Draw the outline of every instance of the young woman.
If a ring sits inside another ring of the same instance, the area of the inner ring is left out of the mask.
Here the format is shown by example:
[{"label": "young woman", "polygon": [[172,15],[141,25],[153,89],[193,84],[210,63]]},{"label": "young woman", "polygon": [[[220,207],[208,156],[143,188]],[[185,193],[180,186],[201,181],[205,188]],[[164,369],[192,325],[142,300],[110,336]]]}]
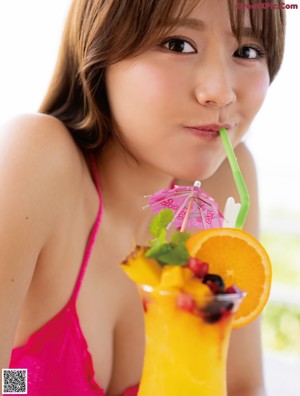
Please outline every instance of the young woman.
[{"label": "young woman", "polygon": [[[149,240],[148,227],[154,214],[141,209],[146,204],[143,197],[171,184],[172,180],[185,184],[196,179],[204,180],[203,187],[223,207],[227,197],[235,194],[235,188],[218,131],[223,125],[227,128],[252,198],[250,212],[245,229],[258,237],[258,210],[255,168],[251,155],[241,141],[264,100],[269,85],[279,69],[283,55],[284,15],[282,9],[256,10],[240,6],[249,1],[236,1],[204,0],[74,0],[67,20],[56,70],[39,114],[20,116],[5,125],[1,134],[0,178],[1,182],[0,207],[0,316],[0,367],[28,368],[28,395],[100,395],[115,396],[136,394],[142,371],[144,343],[143,314],[135,286],[121,271],[119,264],[132,248],[132,238],[143,245]],[[230,350],[228,369],[228,396],[256,396],[264,394],[262,371],[259,321],[233,333]]]}]

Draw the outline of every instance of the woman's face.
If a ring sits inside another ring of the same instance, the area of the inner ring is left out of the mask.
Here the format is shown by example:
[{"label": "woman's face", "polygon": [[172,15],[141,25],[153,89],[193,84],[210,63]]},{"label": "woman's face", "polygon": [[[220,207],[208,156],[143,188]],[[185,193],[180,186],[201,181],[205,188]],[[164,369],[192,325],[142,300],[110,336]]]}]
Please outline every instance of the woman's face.
[{"label": "woman's face", "polygon": [[212,175],[226,156],[218,131],[222,126],[227,128],[232,143],[235,147],[241,140],[264,100],[269,84],[269,77],[267,63],[261,43],[249,35],[244,37],[240,49],[231,31],[227,2],[216,0],[203,0],[186,19],[181,19],[179,24],[155,46],[132,59],[122,61],[109,67],[106,75],[107,91],[113,117],[129,149],[144,167],[152,167],[171,176],[188,180],[204,179]]}]

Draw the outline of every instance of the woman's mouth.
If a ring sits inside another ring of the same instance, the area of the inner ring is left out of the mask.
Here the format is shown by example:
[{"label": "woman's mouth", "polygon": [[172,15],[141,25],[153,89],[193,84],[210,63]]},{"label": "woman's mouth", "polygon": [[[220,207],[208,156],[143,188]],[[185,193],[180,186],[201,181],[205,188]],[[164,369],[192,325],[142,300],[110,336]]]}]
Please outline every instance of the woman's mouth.
[{"label": "woman's mouth", "polygon": [[191,133],[197,136],[202,137],[214,139],[218,138],[220,136],[219,131],[217,131],[206,129],[192,127],[188,127]]},{"label": "woman's mouth", "polygon": [[186,129],[188,129],[193,135],[208,139],[216,139],[220,138],[220,136],[219,132],[222,128],[226,128],[227,130],[231,128],[231,124],[224,124],[220,125],[216,124],[211,124],[213,125],[193,126],[187,126]]}]

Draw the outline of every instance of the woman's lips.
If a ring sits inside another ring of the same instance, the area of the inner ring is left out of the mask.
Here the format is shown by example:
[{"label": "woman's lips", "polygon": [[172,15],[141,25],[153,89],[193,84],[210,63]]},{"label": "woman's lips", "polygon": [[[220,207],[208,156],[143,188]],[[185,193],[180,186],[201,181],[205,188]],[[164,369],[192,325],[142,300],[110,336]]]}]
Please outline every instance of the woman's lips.
[{"label": "woman's lips", "polygon": [[193,127],[187,127],[188,130],[194,135],[205,138],[214,139],[215,139],[220,137],[219,130],[215,130],[205,129]]},{"label": "woman's lips", "polygon": [[210,139],[216,139],[220,137],[219,131],[223,128],[229,129],[232,127],[228,124],[221,125],[217,125],[213,124],[215,125],[195,126],[190,126],[186,127],[191,133],[197,136]]}]

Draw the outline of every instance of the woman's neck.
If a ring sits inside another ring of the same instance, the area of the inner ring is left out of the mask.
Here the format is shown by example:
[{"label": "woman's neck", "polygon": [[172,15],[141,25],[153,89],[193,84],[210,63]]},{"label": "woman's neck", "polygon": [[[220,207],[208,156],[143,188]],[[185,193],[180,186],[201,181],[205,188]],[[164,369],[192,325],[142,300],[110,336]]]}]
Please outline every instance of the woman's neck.
[{"label": "woman's neck", "polygon": [[127,224],[128,227],[136,230],[140,224],[153,218],[153,213],[149,210],[144,210],[143,207],[147,205],[147,200],[144,195],[150,195],[163,188],[168,188],[172,181],[172,177],[162,173],[155,169],[139,164],[116,143],[111,143],[106,146],[97,159],[104,208],[106,213],[109,213],[110,218],[120,224]]}]

